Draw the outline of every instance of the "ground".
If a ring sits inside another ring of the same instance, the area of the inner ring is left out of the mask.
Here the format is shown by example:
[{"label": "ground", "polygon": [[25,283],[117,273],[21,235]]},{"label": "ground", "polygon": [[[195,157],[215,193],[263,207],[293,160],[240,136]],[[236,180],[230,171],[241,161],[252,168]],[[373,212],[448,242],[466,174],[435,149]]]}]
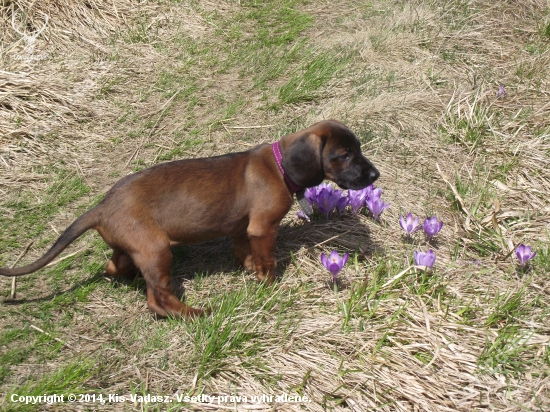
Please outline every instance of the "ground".
[{"label": "ground", "polygon": [[[189,305],[213,308],[212,315],[194,322],[156,319],[146,308],[144,281],[124,282],[105,277],[104,266],[111,252],[94,231],[82,236],[49,267],[17,280],[15,300],[10,299],[12,279],[0,278],[0,407],[6,410],[37,410],[37,406],[14,401],[12,396],[66,395],[63,402],[39,404],[43,410],[167,410],[245,410],[542,411],[550,409],[550,255],[548,246],[550,223],[550,3],[540,0],[517,2],[477,0],[429,1],[215,1],[61,0],[51,2],[17,0],[0,2],[0,267],[18,266],[36,260],[74,219],[95,204],[120,177],[160,162],[240,151],[330,118],[345,122],[361,140],[363,151],[382,173],[377,184],[390,206],[376,223],[368,215],[317,216],[308,224],[295,219],[296,205],[282,223],[277,243],[278,281],[273,287],[262,286],[236,265],[227,238],[174,249],[173,286]],[[398,223],[399,216],[410,212],[422,218],[435,215],[444,222],[442,231],[428,244],[420,232],[407,239]],[[334,249],[351,254],[335,291],[319,256]],[[413,251],[430,249],[438,255],[433,271],[413,268]],[[520,267],[513,248],[522,243],[531,245],[538,255],[524,267]],[[70,393],[77,394],[77,404],[66,401]]]}]

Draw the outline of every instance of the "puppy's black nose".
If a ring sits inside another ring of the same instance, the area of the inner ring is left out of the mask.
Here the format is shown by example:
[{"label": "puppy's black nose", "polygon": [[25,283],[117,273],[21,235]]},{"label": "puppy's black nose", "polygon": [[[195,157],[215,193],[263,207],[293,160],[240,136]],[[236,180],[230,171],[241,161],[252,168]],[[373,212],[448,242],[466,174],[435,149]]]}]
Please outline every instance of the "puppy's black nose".
[{"label": "puppy's black nose", "polygon": [[372,181],[373,182],[377,180],[379,178],[380,174],[378,170],[376,169],[369,171],[369,177]]}]

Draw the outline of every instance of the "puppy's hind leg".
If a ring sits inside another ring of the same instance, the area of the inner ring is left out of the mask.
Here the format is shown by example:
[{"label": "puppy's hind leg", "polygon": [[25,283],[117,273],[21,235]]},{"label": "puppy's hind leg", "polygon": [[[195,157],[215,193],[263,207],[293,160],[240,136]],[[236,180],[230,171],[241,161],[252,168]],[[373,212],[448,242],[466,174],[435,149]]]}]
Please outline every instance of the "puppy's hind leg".
[{"label": "puppy's hind leg", "polygon": [[200,309],[190,307],[179,300],[174,294],[170,285],[170,271],[173,259],[168,239],[156,239],[147,237],[147,242],[144,242],[140,245],[141,249],[132,254],[132,258],[142,273],[147,285],[147,301],[149,309],[153,312],[163,317],[170,316],[177,318],[191,318],[203,315],[204,311]]},{"label": "puppy's hind leg", "polygon": [[123,251],[119,249],[114,249],[113,254],[111,258],[108,262],[106,266],[106,272],[109,276],[118,277],[124,277],[128,279],[132,279],[136,277],[138,273],[138,270],[132,259],[128,254]]}]

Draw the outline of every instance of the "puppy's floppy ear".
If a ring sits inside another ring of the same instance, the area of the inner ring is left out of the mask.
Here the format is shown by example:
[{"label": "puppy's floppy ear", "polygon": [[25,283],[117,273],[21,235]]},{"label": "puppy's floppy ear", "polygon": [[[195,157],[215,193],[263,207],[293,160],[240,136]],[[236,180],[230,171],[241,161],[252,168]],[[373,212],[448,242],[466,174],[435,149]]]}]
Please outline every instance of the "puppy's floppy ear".
[{"label": "puppy's floppy ear", "polygon": [[299,187],[305,188],[315,186],[321,183],[324,178],[324,171],[322,159],[322,154],[324,146],[326,142],[326,138],[313,133],[307,133],[293,139],[283,154],[282,165],[290,180]]}]

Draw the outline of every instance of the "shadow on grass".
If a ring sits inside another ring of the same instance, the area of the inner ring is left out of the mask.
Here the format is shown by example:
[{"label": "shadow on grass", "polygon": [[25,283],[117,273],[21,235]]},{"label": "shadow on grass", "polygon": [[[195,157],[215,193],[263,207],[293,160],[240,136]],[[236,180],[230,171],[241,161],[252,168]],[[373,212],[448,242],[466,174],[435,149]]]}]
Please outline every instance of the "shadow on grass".
[{"label": "shadow on grass", "polygon": [[[48,295],[37,298],[31,299],[26,298],[22,299],[17,299],[19,298],[12,299],[8,297],[3,300],[2,304],[8,306],[17,306],[28,303],[34,303],[45,302],[50,301],[61,296],[68,295],[72,294],[81,290],[87,290],[93,285],[100,282],[101,280],[105,278],[103,271],[98,271],[92,275],[92,277],[85,280],[77,283],[70,288],[60,293],[58,292],[54,292]],[[37,276],[41,276],[39,271]]]},{"label": "shadow on grass", "polygon": [[[314,216],[311,222],[302,222],[295,220],[285,222],[280,226],[276,244],[277,272],[278,278],[286,271],[289,265],[293,264],[293,259],[305,256],[318,258],[316,250],[323,249],[336,249],[341,253],[347,252],[351,255],[357,251],[359,260],[367,259],[373,255],[383,253],[383,248],[371,241],[369,225],[373,222],[364,223],[357,215],[344,214],[327,220],[322,216]],[[171,277],[187,279],[193,278],[196,273],[211,274],[243,270],[232,253],[232,244],[230,238],[219,238],[204,243],[184,245],[173,248],[174,260]]]},{"label": "shadow on grass", "polygon": [[[365,223],[357,215],[344,214],[327,220],[322,216],[314,216],[311,222],[302,223],[296,220],[287,221],[280,226],[276,245],[277,275],[279,279],[289,266],[304,258],[319,260],[318,249],[335,249],[342,253],[347,252],[351,255],[357,251],[359,260],[367,259],[374,254],[383,253],[383,249],[371,241],[369,225],[374,224],[370,221]],[[174,260],[171,272],[171,285],[175,294],[185,300],[184,280],[202,276],[210,276],[215,274],[236,272],[244,270],[233,255],[231,239],[224,237],[201,243],[175,246],[172,250]],[[62,293],[66,295],[88,287],[107,278],[115,289],[122,286],[135,288],[146,295],[146,284],[141,274],[131,277],[108,277],[103,270],[98,270],[89,278],[74,285]],[[47,301],[59,296],[59,292],[33,299],[12,300],[6,297],[3,304],[13,306],[22,304]]]}]

